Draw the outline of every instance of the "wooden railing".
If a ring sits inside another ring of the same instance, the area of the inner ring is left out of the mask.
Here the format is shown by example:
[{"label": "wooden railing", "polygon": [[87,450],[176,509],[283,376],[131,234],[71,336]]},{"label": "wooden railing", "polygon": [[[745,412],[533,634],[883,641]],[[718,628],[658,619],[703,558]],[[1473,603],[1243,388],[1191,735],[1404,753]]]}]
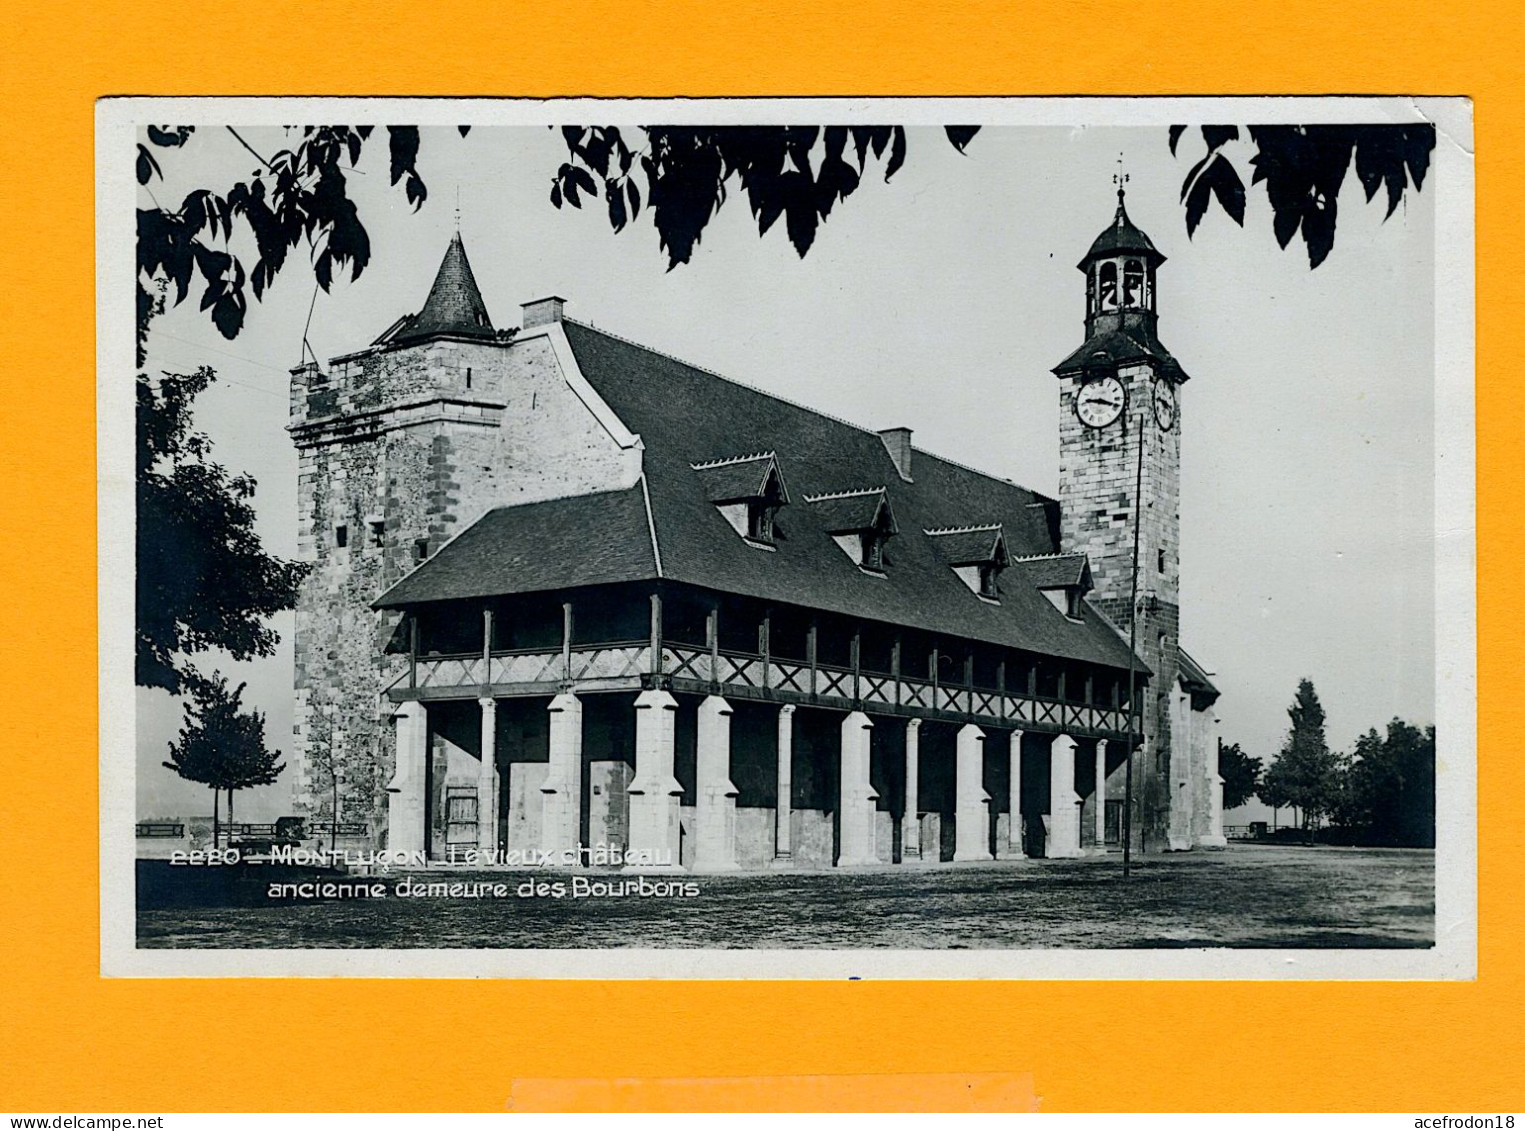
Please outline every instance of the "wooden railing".
[{"label": "wooden railing", "polygon": [[176,839],[183,838],[185,834],[185,827],[183,823],[175,822],[164,822],[145,821],[136,823],[136,838],[155,838]]},{"label": "wooden railing", "polygon": [[930,680],[765,655],[674,643],[662,645],[659,666],[653,669],[651,643],[643,640],[581,645],[559,650],[544,648],[418,658],[411,689],[406,672],[392,690],[432,697],[479,695],[484,687],[502,695],[511,687],[531,694],[548,685],[606,683],[632,685],[644,676],[658,675],[681,684],[712,686],[726,693],[789,701],[794,700],[907,714],[946,714],[1053,730],[1122,734],[1129,722],[1125,708],[1071,702],[968,684],[942,684]]}]

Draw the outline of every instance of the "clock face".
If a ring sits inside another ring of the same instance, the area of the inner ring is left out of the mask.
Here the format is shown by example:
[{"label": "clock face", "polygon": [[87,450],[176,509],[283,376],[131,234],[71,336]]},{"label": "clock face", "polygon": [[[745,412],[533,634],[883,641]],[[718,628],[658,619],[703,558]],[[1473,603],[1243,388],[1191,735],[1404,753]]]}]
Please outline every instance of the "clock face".
[{"label": "clock face", "polygon": [[1088,427],[1101,428],[1110,424],[1122,414],[1126,398],[1124,388],[1116,377],[1108,376],[1082,385],[1075,396],[1075,410],[1078,418]]},{"label": "clock face", "polygon": [[1176,414],[1175,389],[1167,379],[1157,379],[1154,384],[1153,395],[1153,406],[1157,422],[1162,429],[1168,431],[1173,427]]}]

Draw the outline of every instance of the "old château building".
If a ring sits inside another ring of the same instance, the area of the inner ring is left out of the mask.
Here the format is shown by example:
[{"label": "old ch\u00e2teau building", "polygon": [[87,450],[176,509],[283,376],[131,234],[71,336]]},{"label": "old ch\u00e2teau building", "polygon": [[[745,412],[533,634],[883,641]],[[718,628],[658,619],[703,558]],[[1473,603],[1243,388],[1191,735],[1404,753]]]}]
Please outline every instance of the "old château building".
[{"label": "old ch\u00e2teau building", "polygon": [[[300,452],[300,548],[316,566],[303,587],[296,623],[297,798],[304,811],[362,826],[369,845],[451,858],[474,848],[507,857],[618,844],[642,865],[714,870],[1080,855],[1119,841],[1125,762],[1133,750],[1135,844],[1147,851],[1222,844],[1213,684],[1178,645],[1178,509],[1182,371],[1156,335],[1156,270],[1164,258],[1128,218],[1120,192],[1116,217],[1085,255],[1086,341],[1060,365],[1061,493],[1057,501],[915,448],[909,428],[871,432],[737,383],[565,317],[560,297],[524,304],[521,329],[495,328],[457,234],[418,313],[402,317],[366,349],[293,372],[291,433]],[[1130,621],[1136,607],[1136,661],[1130,665]],[[1129,711],[1131,665],[1139,711]]]}]

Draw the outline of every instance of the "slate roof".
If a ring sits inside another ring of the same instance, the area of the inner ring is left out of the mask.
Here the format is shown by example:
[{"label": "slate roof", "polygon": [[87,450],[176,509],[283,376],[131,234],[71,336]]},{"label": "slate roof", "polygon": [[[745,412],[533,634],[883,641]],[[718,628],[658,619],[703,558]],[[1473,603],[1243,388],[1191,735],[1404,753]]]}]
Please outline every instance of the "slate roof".
[{"label": "slate roof", "polygon": [[1113,367],[1142,360],[1153,361],[1161,371],[1179,380],[1186,380],[1186,374],[1179,364],[1153,333],[1143,326],[1131,329],[1113,329],[1096,332],[1051,371],[1057,375],[1062,376],[1077,374],[1089,369]]},{"label": "slate roof", "polygon": [[932,529],[924,532],[941,558],[949,565],[972,565],[996,561],[1001,555],[1003,541],[1001,527],[997,525],[968,529],[957,528],[940,530]]},{"label": "slate roof", "polygon": [[495,508],[442,547],[428,561],[401,580],[376,602],[377,607],[394,608],[433,601],[475,598],[640,580],[658,577],[642,490],[639,484],[631,489]]},{"label": "slate roof", "polygon": [[[1128,666],[1127,644],[1102,617],[1087,607],[1077,622],[1065,617],[1019,572],[1008,570],[1000,580],[1000,604],[983,602],[960,580],[924,530],[998,524],[1011,556],[1052,555],[1057,549],[1041,495],[920,450],[914,453],[914,482],[901,481],[880,436],[570,320],[562,322],[583,376],[644,445],[644,483],[630,490],[499,508],[486,515],[376,602],[381,607],[661,577],[701,587],[1117,668]],[[774,452],[795,500],[778,511],[773,551],[759,549],[738,536],[711,499],[712,488],[692,465],[716,461],[718,453]],[[868,575],[833,543],[829,530],[842,520],[804,498],[876,488],[857,500],[877,505],[880,484],[901,529],[886,544],[884,576]]]},{"label": "slate roof", "polygon": [[858,489],[847,492],[804,496],[804,501],[822,530],[832,534],[864,531],[880,527],[892,533],[898,532],[898,526],[885,487]]},{"label": "slate roof", "polygon": [[1010,568],[1022,582],[1040,590],[1049,589],[1079,587],[1087,591],[1091,586],[1091,581],[1088,560],[1085,554],[1055,554],[1038,557],[1032,557],[1012,562]]},{"label": "slate roof", "polygon": [[1123,190],[1119,189],[1117,210],[1111,224],[1099,234],[1078,266],[1081,270],[1085,270],[1091,262],[1098,258],[1132,252],[1157,265],[1164,262],[1166,257],[1157,250],[1148,236],[1133,224],[1126,211]]},{"label": "slate roof", "polygon": [[409,342],[442,335],[489,339],[496,338],[496,333],[475,279],[461,237],[457,231],[446,251],[424,305],[417,314],[405,316],[386,331],[374,344]]},{"label": "slate roof", "polygon": [[[775,452],[764,452],[749,456],[693,464],[693,468],[706,487],[709,499],[717,504],[764,497],[769,477],[777,466]],[[788,496],[781,472],[778,474],[780,491],[786,500]]]}]

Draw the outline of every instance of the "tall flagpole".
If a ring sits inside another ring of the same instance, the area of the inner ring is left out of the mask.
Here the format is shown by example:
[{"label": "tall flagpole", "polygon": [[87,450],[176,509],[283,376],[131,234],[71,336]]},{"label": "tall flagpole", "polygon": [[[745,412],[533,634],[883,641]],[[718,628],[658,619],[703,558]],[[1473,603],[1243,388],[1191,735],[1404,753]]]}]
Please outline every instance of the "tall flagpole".
[{"label": "tall flagpole", "polygon": [[1141,713],[1139,709],[1137,687],[1137,644],[1138,588],[1142,499],[1142,476],[1148,428],[1146,414],[1141,412],[1139,423],[1138,451],[1133,509],[1132,573],[1130,590],[1129,641],[1129,732],[1125,774],[1124,803],[1122,828],[1123,850],[1123,877],[1128,878],[1131,868],[1131,833],[1132,829],[1134,736],[1140,729]]}]

